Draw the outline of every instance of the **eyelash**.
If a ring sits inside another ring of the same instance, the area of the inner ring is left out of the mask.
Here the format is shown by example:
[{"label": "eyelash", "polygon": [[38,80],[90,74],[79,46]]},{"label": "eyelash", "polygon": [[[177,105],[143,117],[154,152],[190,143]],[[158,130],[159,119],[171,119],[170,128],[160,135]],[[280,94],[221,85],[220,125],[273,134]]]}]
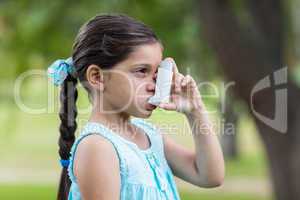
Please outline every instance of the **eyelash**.
[{"label": "eyelash", "polygon": [[147,71],[147,69],[145,68],[141,68],[143,69],[140,69],[134,72],[137,73],[141,73],[145,74]]}]

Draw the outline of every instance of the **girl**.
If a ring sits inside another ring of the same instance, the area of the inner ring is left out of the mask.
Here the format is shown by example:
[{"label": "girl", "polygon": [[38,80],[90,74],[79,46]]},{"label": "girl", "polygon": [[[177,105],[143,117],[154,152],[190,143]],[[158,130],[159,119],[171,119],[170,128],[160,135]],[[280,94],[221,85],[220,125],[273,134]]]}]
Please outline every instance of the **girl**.
[{"label": "girl", "polygon": [[[216,187],[222,183],[224,175],[224,161],[217,137],[212,130],[205,108],[195,82],[191,75],[184,76],[179,72],[173,59],[168,57],[173,63],[174,73],[171,94],[171,103],[162,103],[158,106],[162,109],[177,111],[183,113],[187,118],[192,131],[195,144],[195,151],[190,150],[176,143],[149,122],[145,121],[141,118],[148,118],[156,107],[146,102],[154,94],[157,69],[162,59],[163,48],[160,41],[150,28],[142,23],[124,15],[99,15],[87,22],[80,30],[73,47],[72,58],[67,60],[58,60],[48,68],[48,73],[56,85],[61,85],[61,92],[60,96],[61,108],[59,115],[61,120],[60,128],[59,151],[63,168],[59,187],[58,200],[77,200],[81,199],[90,200],[115,200],[119,199],[137,200],[180,199],[172,174],[186,181],[201,187]],[[77,92],[76,88],[77,78],[87,91],[92,107],[90,118],[83,128],[80,135],[76,140],[74,135],[77,125],[75,120],[77,113],[76,106]]]}]

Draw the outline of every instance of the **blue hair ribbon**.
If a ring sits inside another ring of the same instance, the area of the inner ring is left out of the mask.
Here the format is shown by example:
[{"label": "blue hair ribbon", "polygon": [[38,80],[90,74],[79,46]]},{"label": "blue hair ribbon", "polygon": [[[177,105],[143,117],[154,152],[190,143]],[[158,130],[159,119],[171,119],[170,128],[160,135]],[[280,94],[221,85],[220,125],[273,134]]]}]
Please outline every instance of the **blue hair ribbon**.
[{"label": "blue hair ribbon", "polygon": [[73,64],[72,58],[71,57],[67,59],[59,59],[57,60],[49,66],[47,71],[48,75],[48,76],[56,86],[61,85],[64,81],[66,78],[68,74],[72,74],[75,70],[75,68]]},{"label": "blue hair ribbon", "polygon": [[63,167],[67,168],[69,166],[70,162],[71,161],[67,160],[61,159],[60,162],[62,167]]}]

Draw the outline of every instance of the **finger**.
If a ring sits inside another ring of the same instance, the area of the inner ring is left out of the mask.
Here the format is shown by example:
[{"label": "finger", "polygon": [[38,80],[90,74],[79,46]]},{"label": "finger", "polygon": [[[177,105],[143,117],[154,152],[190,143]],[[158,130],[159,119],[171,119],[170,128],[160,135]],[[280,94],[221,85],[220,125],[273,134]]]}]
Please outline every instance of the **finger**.
[{"label": "finger", "polygon": [[175,85],[175,91],[176,93],[180,93],[181,89],[181,84],[184,78],[185,78],[182,74],[178,73],[176,74]]},{"label": "finger", "polygon": [[186,75],[183,79],[182,84],[181,82],[181,86],[185,87],[189,82],[190,80],[191,82],[191,78],[190,75]]},{"label": "finger", "polygon": [[166,60],[170,60],[168,61],[172,62],[173,67],[173,71],[174,75],[176,73],[178,73],[178,69],[176,64],[173,58],[169,57],[168,57],[164,59]]},{"label": "finger", "polygon": [[195,83],[193,79],[190,75],[186,75],[181,83],[182,88],[183,87],[187,87],[185,86],[189,85],[195,86]]},{"label": "finger", "polygon": [[176,93],[180,92],[181,88],[181,83],[184,77],[182,74],[178,73],[173,75],[175,76],[173,77],[176,77],[172,80],[171,91],[175,93]]},{"label": "finger", "polygon": [[175,101],[179,98],[179,94],[173,94],[169,97],[171,98],[171,102],[177,102]]}]

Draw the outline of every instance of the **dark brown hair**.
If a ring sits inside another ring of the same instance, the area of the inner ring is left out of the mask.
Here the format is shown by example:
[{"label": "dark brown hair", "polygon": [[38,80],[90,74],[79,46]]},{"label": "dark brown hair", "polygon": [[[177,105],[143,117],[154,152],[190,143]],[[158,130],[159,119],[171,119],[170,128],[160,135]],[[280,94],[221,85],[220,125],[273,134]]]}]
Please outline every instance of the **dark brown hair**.
[{"label": "dark brown hair", "polygon": [[[70,151],[75,139],[75,133],[77,126],[76,120],[77,112],[76,104],[77,96],[78,95],[76,86],[79,80],[88,93],[91,101],[91,92],[85,83],[86,79],[85,73],[88,66],[94,64],[103,69],[107,69],[111,68],[118,63],[126,59],[135,48],[140,45],[154,43],[160,41],[152,30],[143,23],[125,15],[117,14],[107,14],[96,16],[92,19],[82,26],[76,38],[73,48],[72,58],[75,69],[75,74],[69,74],[61,86],[60,98],[61,106],[59,115],[61,122],[59,129],[60,134],[59,141],[59,154],[61,159],[68,160],[70,156]],[[68,199],[68,195],[71,183],[67,172],[67,168],[63,167],[60,180],[57,198],[59,200],[64,200]]]}]

